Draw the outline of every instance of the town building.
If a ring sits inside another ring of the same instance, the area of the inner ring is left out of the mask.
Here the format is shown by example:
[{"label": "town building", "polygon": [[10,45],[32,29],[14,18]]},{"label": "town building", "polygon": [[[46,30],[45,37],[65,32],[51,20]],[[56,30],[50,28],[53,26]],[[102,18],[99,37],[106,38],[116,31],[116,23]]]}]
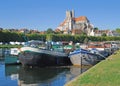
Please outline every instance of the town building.
[{"label": "town building", "polygon": [[120,36],[120,34],[113,30],[96,30],[93,32],[93,36],[103,36],[101,35],[106,34],[106,36]]},{"label": "town building", "polygon": [[72,34],[73,35],[77,34],[86,33],[88,36],[93,34],[90,33],[92,32],[94,27],[93,26],[90,22],[86,16],[81,16],[76,18],[75,15],[74,10],[70,11],[66,11],[66,17],[62,23],[57,27],[56,31],[63,31],[64,34]]}]

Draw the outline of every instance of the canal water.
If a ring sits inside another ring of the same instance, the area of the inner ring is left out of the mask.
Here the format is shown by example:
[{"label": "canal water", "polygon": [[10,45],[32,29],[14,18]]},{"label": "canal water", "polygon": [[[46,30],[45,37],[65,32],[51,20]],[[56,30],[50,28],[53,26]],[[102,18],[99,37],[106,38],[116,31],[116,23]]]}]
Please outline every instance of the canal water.
[{"label": "canal water", "polygon": [[65,84],[82,73],[89,69],[89,67],[85,67],[83,68],[72,66],[56,67],[49,67],[39,68],[41,67],[33,68],[25,68],[20,65],[6,65],[4,61],[4,58],[6,57],[0,57],[1,58],[3,59],[0,59],[0,86],[64,86],[64,84]]}]

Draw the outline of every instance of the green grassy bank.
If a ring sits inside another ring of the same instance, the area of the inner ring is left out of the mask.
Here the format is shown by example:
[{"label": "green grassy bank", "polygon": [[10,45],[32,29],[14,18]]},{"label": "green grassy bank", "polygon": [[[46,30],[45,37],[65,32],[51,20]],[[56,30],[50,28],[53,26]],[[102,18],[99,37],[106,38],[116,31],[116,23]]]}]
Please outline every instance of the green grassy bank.
[{"label": "green grassy bank", "polygon": [[94,66],[90,69],[81,75],[77,77],[73,80],[72,81],[67,83],[65,86],[120,86],[120,50],[118,51],[114,54],[110,56],[105,60],[104,60],[101,62]]}]

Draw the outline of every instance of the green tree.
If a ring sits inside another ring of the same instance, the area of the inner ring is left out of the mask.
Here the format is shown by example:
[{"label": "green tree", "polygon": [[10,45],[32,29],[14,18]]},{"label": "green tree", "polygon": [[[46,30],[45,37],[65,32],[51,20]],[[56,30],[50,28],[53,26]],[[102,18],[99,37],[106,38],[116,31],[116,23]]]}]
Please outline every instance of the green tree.
[{"label": "green tree", "polygon": [[87,44],[88,44],[89,40],[87,37],[84,39],[84,43]]},{"label": "green tree", "polygon": [[53,41],[53,35],[52,34],[48,34],[46,37],[46,40],[49,41]]},{"label": "green tree", "polygon": [[53,34],[55,32],[50,28],[48,28],[46,32],[48,34]]},{"label": "green tree", "polygon": [[116,28],[116,32],[120,34],[120,28]]},{"label": "green tree", "polygon": [[99,28],[97,27],[95,27],[94,30],[99,30]]},{"label": "green tree", "polygon": [[103,33],[102,36],[107,36],[106,33]]},{"label": "green tree", "polygon": [[53,32],[56,34],[63,34],[63,31],[59,31],[61,32]]},{"label": "green tree", "polygon": [[84,32],[83,32],[79,35],[83,36],[87,36],[88,35]]}]

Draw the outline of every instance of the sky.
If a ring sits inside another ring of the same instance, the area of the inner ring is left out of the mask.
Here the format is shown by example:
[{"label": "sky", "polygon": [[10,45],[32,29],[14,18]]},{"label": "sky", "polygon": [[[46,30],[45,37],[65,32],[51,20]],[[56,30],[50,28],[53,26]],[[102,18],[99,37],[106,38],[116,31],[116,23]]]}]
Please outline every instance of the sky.
[{"label": "sky", "polygon": [[12,28],[19,29],[23,28],[34,29],[41,31],[47,30],[49,28],[56,29],[59,24],[65,19],[66,14],[65,14],[67,10],[74,10],[75,12],[75,17],[84,16],[86,16],[89,20],[94,26],[94,27],[98,27],[100,29],[109,29],[113,30],[117,28],[120,28],[120,0],[0,0],[0,26],[1,28],[10,29]]}]

